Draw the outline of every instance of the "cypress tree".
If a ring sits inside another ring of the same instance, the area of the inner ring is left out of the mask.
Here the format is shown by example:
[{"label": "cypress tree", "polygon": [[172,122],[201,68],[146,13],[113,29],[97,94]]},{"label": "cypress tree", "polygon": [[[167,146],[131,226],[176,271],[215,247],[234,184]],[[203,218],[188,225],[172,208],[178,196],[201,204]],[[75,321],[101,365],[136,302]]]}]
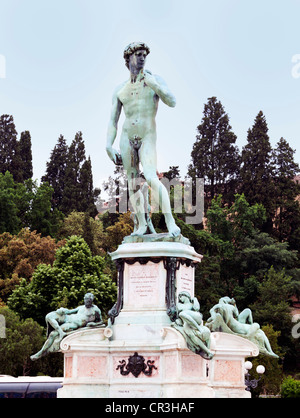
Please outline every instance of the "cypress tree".
[{"label": "cypress tree", "polygon": [[295,180],[296,175],[299,173],[299,165],[294,160],[295,150],[292,149],[284,138],[281,138],[278,143],[274,153],[275,167],[276,206],[275,223],[275,234],[281,242],[286,240],[290,241],[291,246],[296,249],[294,241],[299,243],[299,239],[295,238],[299,235],[300,229],[300,206],[297,198],[300,194],[300,186]]},{"label": "cypress tree", "polygon": [[65,139],[63,135],[60,135],[57,143],[51,153],[50,160],[46,164],[46,174],[41,178],[42,182],[48,182],[53,189],[52,204],[53,209],[58,209],[62,211],[62,201],[64,193],[65,181],[65,175],[67,162],[68,152],[68,147]]},{"label": "cypress tree", "polygon": [[4,174],[7,170],[12,174],[15,181],[18,182],[23,182],[22,167],[22,163],[21,159],[20,154],[19,144],[17,140],[17,133],[14,122],[13,116],[7,115],[5,114],[0,117],[0,172]]},{"label": "cypress tree", "polygon": [[236,138],[229,123],[229,118],[224,109],[221,103],[216,97],[208,98],[208,102],[204,108],[204,115],[201,123],[197,128],[198,131],[191,155],[192,161],[188,169],[188,175],[193,178],[204,178],[206,195],[212,199],[217,194],[222,193],[225,201],[232,201],[236,190],[239,171],[240,160],[238,148],[235,144]]},{"label": "cypress tree", "polygon": [[77,132],[69,148],[66,161],[66,167],[64,179],[64,190],[62,198],[61,210],[64,214],[68,214],[75,210],[76,212],[81,205],[81,196],[80,177],[80,173],[82,165],[85,160],[85,147],[81,132]]},{"label": "cypress tree", "polygon": [[31,136],[29,131],[26,131],[21,133],[19,144],[20,157],[22,162],[22,167],[23,181],[30,179],[33,175],[32,155],[32,151]]},{"label": "cypress tree", "polygon": [[58,140],[58,142],[51,154],[50,160],[47,164],[46,174],[42,178],[42,182],[48,182],[53,189],[52,209],[57,209],[66,215],[70,214],[73,211],[86,212],[91,216],[95,216],[97,212],[96,207],[94,203],[100,192],[98,189],[93,190],[93,181],[91,159],[86,159],[85,152],[85,145],[81,132],[77,132],[69,148],[62,134]]},{"label": "cypress tree", "polygon": [[268,128],[265,116],[261,110],[256,117],[252,128],[248,130],[247,144],[242,151],[242,165],[241,169],[242,191],[245,195],[248,202],[252,205],[256,203],[262,203],[267,212],[267,221],[264,228],[266,232],[271,232],[272,228],[272,219],[274,215],[275,207],[275,188],[273,176],[273,153],[268,134]]},{"label": "cypress tree", "polygon": [[93,183],[92,166],[90,157],[84,161],[80,170],[80,175],[79,179],[80,185],[80,198],[78,211],[86,212],[92,217],[97,214],[97,210],[95,205],[95,201],[100,192],[97,188],[94,191]]}]

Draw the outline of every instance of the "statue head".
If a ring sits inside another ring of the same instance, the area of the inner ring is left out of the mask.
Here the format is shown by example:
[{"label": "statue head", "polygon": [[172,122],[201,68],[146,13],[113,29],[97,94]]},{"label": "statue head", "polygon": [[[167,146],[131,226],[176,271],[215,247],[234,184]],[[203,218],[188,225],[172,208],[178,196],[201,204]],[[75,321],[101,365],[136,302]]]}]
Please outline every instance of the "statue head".
[{"label": "statue head", "polygon": [[225,297],[220,298],[219,303],[222,304],[230,304],[235,306],[236,304],[235,299],[233,298],[231,298],[227,296]]},{"label": "statue head", "polygon": [[124,53],[125,64],[129,70],[129,65],[130,57],[137,51],[144,50],[146,53],[147,56],[150,52],[150,48],[144,43],[140,42],[135,42],[131,43],[125,48]]},{"label": "statue head", "polygon": [[186,291],[183,291],[179,293],[178,297],[179,301],[182,301],[183,303],[184,299],[182,298],[187,298],[190,303],[192,303],[192,299],[190,293]]},{"label": "statue head", "polygon": [[84,303],[86,307],[91,307],[93,304],[94,299],[94,295],[91,293],[86,293],[84,297]]}]

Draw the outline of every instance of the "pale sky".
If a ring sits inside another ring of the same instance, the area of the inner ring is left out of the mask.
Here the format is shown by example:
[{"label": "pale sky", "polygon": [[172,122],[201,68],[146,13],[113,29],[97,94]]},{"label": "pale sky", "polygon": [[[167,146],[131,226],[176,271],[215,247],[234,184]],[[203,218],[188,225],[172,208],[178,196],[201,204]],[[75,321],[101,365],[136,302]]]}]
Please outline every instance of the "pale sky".
[{"label": "pale sky", "polygon": [[170,166],[177,165],[185,176],[196,134],[196,128],[201,122],[204,105],[209,97],[216,96],[222,103],[228,115],[240,149],[246,144],[247,132],[259,111],[263,111],[267,120],[271,145],[275,147],[281,136],[297,151],[295,159],[300,162],[299,142],[300,120],[300,64],[300,0],[185,0],[142,0],[0,0],[0,114],[13,114],[18,133],[28,129],[32,135],[34,178],[39,180],[45,172],[46,164],[60,134],[64,135],[69,145],[78,131],[82,131],[87,155],[91,156],[95,187],[101,187],[103,181],[113,174],[114,168],[105,151],[107,125],[109,120],[112,94],[116,87],[130,76],[123,60],[123,50],[132,41],[142,41],[149,45],[151,52],[147,59],[146,68],[164,78],[177,100],[176,108],[169,108],[161,102],[157,119],[158,143],[158,171],[166,171]]}]

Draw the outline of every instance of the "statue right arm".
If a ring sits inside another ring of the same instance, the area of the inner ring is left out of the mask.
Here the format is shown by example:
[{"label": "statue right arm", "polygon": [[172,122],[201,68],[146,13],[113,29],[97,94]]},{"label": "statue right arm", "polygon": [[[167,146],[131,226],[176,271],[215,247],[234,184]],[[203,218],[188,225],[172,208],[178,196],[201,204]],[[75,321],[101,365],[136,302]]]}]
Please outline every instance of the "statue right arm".
[{"label": "statue right arm", "polygon": [[112,146],[115,140],[117,133],[117,128],[122,108],[122,104],[118,97],[117,92],[118,91],[116,91],[113,97],[113,99],[111,115],[108,128],[107,137],[106,149],[107,153],[112,161],[116,164],[116,156],[118,153]]}]

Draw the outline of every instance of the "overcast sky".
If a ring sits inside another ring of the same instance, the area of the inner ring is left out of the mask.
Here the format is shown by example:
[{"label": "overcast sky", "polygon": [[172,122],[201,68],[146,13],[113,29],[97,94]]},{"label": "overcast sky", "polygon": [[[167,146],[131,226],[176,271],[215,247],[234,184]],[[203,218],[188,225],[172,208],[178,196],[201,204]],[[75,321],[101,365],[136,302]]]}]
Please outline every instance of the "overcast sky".
[{"label": "overcast sky", "polygon": [[32,135],[34,178],[39,179],[45,172],[46,164],[60,134],[64,135],[69,145],[77,132],[82,130],[87,154],[91,156],[95,186],[99,187],[106,178],[113,173],[114,167],[105,152],[106,134],[111,108],[111,98],[115,87],[127,79],[129,74],[123,59],[123,49],[132,41],[143,41],[149,45],[151,52],[147,59],[146,68],[164,78],[177,100],[177,108],[170,108],[160,103],[157,119],[158,141],[158,171],[167,171],[169,166],[177,165],[185,176],[197,128],[202,118],[204,104],[209,97],[216,96],[222,103],[228,115],[240,149],[246,144],[247,132],[259,111],[263,111],[267,120],[272,147],[283,136],[297,152],[295,159],[300,162],[299,142],[300,120],[300,63],[300,0],[184,0],[113,0],[0,0],[0,114],[13,114],[18,133],[28,129]]}]

